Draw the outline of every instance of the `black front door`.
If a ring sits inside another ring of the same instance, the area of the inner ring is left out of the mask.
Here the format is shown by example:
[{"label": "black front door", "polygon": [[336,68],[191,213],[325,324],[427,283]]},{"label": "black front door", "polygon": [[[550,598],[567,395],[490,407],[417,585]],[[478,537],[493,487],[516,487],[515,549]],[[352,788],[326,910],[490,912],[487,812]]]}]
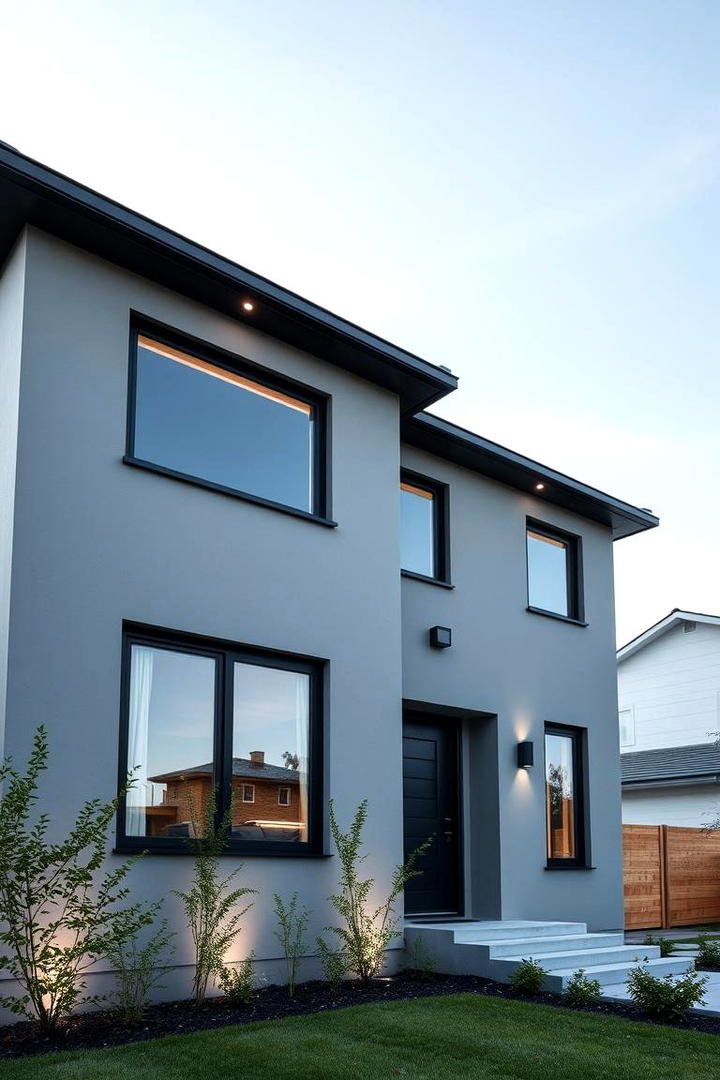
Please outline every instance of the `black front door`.
[{"label": "black front door", "polygon": [[404,846],[406,858],[416,847],[430,836],[435,836],[432,845],[416,864],[423,873],[411,879],[405,890],[405,914],[459,913],[459,801],[458,778],[458,732],[456,727],[412,716],[405,719],[403,729]]}]

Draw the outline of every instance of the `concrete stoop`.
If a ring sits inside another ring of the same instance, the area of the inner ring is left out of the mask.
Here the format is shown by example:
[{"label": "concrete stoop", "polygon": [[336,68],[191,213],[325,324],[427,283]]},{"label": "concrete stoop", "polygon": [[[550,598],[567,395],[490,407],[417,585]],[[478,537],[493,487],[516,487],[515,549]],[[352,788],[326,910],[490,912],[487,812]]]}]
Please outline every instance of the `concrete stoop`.
[{"label": "concrete stoop", "polygon": [[418,922],[407,920],[404,928],[406,947],[412,952],[421,952],[431,960],[435,971],[450,974],[471,974],[507,983],[522,960],[532,959],[548,971],[544,986],[547,991],[562,992],[573,974],[582,968],[588,977],[599,981],[601,986],[622,984],[631,968],[641,962],[656,976],[679,975],[695,967],[691,957],[661,958],[659,946],[625,945],[623,931],[588,933],[586,924],[566,922],[539,922],[519,920],[496,921]]}]

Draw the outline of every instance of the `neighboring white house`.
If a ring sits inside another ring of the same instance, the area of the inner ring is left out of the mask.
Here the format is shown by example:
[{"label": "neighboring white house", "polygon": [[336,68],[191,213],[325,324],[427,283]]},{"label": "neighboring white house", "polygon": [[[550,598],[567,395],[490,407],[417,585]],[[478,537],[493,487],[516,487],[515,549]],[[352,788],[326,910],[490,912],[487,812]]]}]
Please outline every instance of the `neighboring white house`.
[{"label": "neighboring white house", "polygon": [[720,617],[676,609],[618,651],[618,689],[622,772],[622,819],[625,824],[662,824],[700,828],[720,816],[720,748],[716,742],[720,726]]}]

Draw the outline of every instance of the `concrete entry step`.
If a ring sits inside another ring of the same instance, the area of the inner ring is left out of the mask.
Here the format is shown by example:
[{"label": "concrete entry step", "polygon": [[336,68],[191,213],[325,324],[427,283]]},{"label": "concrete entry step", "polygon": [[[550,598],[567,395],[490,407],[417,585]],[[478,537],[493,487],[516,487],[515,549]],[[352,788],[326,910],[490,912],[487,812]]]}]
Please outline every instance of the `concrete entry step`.
[{"label": "concrete entry step", "polygon": [[523,959],[533,959],[548,971],[544,989],[562,993],[573,973],[582,968],[588,977],[596,979],[603,985],[623,983],[630,969],[641,962],[656,975],[681,974],[694,966],[690,957],[661,958],[659,946],[625,945],[623,931],[588,933],[585,923],[539,922],[519,920],[497,921],[459,921],[455,922],[405,922],[405,944],[410,950],[423,949],[437,971],[450,974],[471,974],[508,982]]}]

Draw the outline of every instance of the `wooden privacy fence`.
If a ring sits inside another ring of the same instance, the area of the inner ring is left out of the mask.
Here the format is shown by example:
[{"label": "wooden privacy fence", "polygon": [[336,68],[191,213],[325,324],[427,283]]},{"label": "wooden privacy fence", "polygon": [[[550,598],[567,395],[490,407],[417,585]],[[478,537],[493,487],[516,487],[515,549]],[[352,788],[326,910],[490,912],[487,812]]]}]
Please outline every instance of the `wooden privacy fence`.
[{"label": "wooden privacy fence", "polygon": [[720,921],[720,832],[709,833],[699,828],[645,825],[623,825],[625,929],[647,929],[708,923]]}]

